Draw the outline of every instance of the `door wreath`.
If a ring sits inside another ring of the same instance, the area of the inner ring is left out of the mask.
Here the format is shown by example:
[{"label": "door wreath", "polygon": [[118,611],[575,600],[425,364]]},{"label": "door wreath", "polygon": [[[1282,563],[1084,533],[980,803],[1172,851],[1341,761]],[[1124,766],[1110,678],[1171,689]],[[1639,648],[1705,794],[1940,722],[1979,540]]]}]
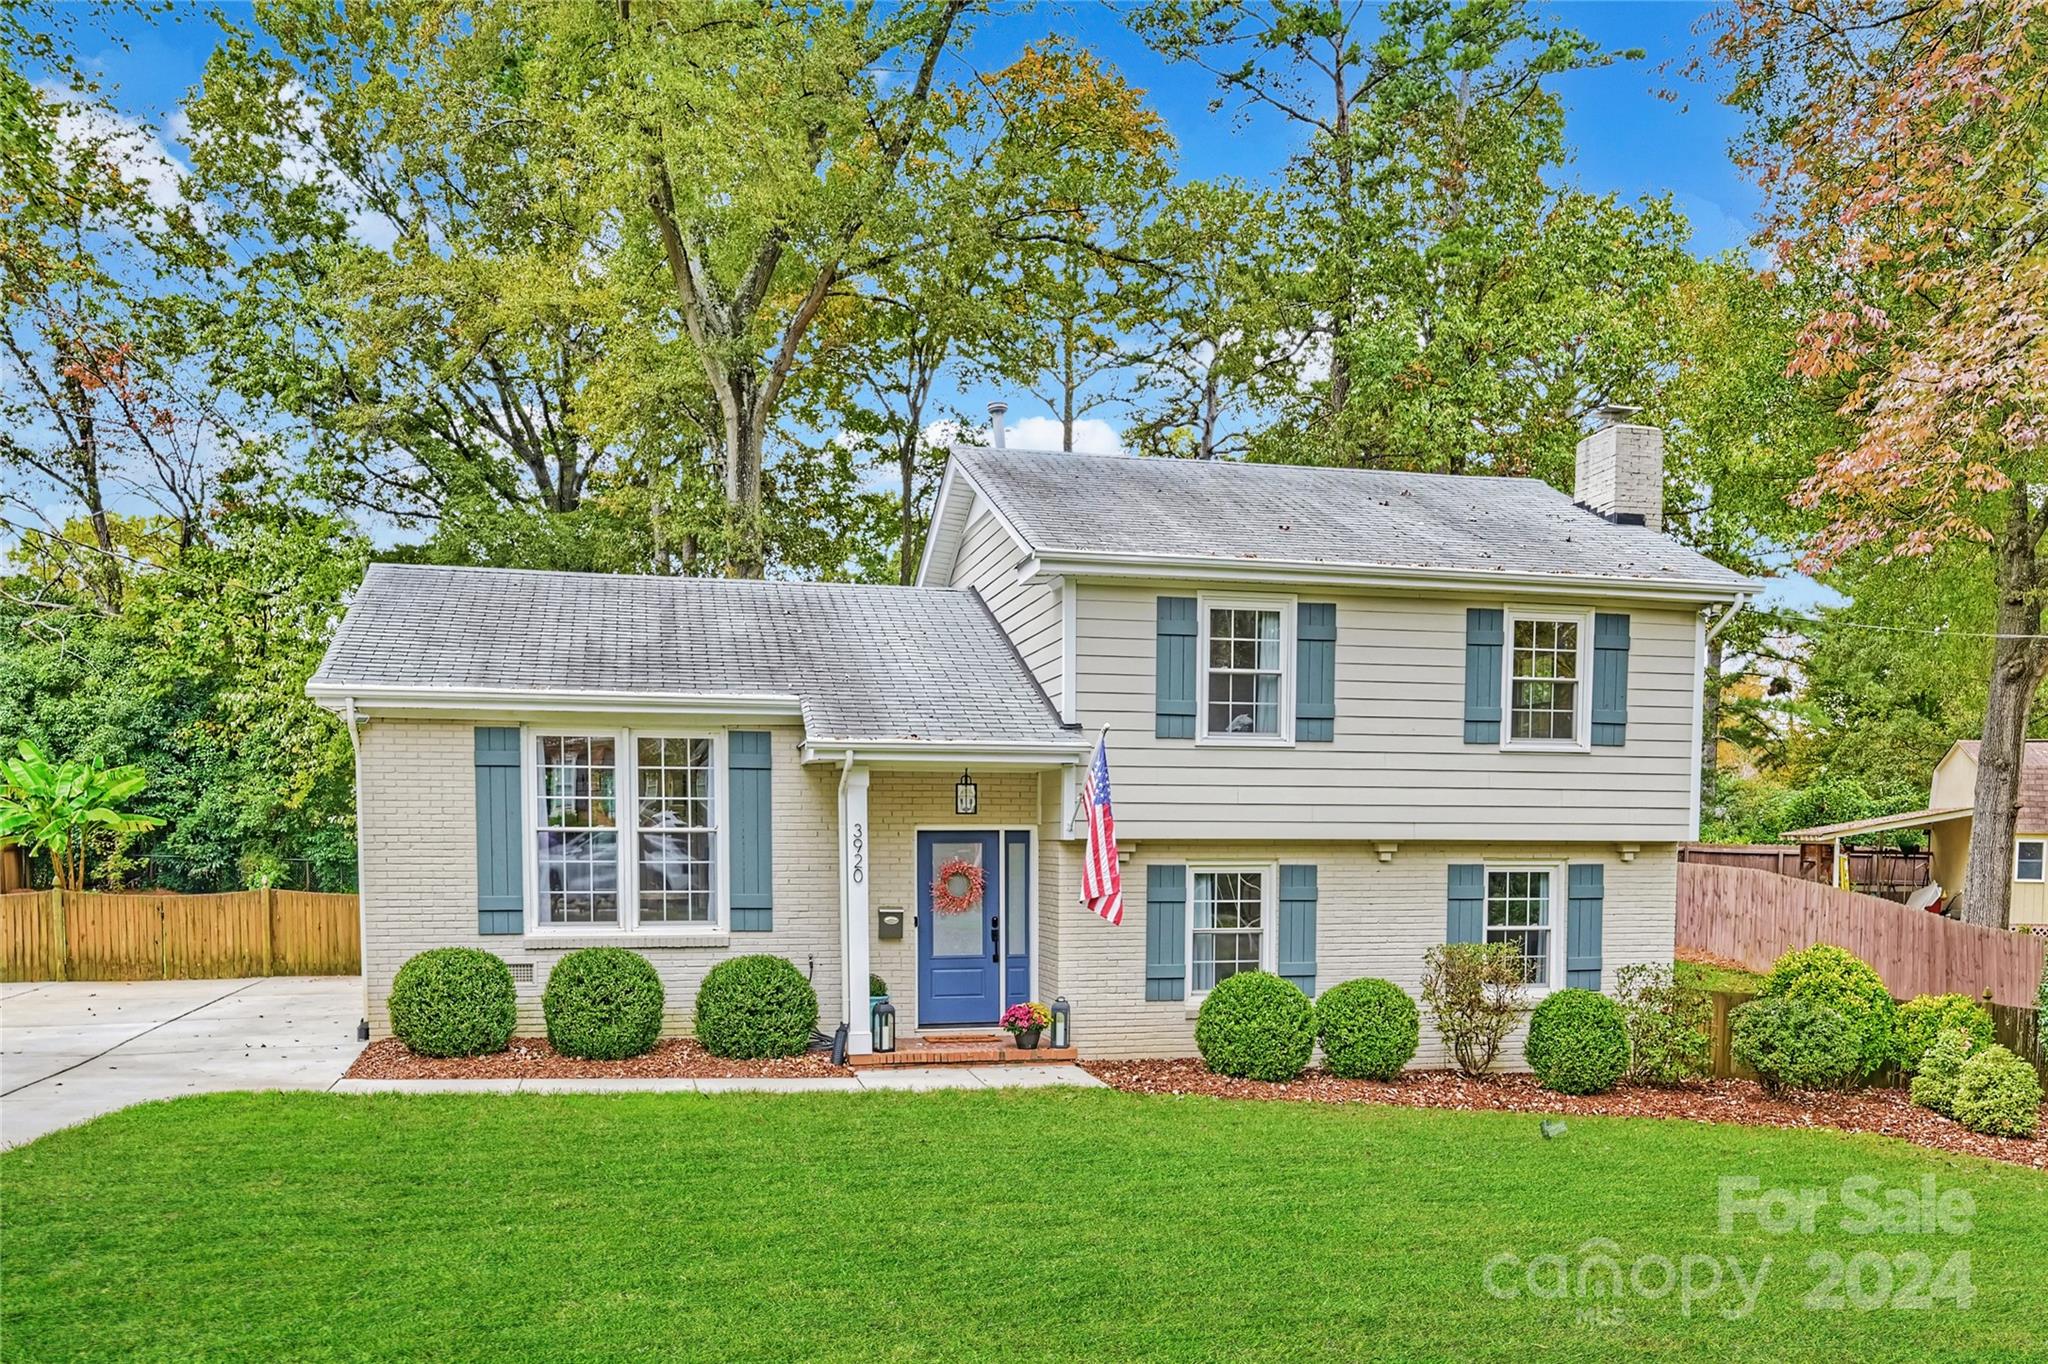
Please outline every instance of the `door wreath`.
[{"label": "door wreath", "polygon": [[985,874],[981,866],[964,858],[956,857],[948,860],[937,869],[929,889],[934,912],[946,914],[958,914],[973,910],[981,904],[985,889]]}]

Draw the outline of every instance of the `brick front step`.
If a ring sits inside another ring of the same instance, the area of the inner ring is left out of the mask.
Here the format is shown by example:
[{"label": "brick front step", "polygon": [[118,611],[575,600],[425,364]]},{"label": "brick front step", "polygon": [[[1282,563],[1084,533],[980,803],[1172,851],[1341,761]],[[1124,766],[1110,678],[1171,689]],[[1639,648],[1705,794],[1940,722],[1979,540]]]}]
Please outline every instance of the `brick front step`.
[{"label": "brick front step", "polygon": [[896,1052],[848,1056],[848,1064],[857,1068],[900,1066],[969,1066],[1055,1064],[1070,1063],[1077,1059],[1077,1049],[1041,1047],[1034,1049],[1017,1048],[1007,1037],[949,1036],[900,1039]]}]

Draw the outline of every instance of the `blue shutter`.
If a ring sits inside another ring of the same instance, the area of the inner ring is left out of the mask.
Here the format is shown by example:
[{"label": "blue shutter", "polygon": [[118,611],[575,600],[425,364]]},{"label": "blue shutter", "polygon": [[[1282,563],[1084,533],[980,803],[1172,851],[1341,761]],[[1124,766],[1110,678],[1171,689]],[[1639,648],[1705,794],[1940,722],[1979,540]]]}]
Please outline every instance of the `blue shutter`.
[{"label": "blue shutter", "polygon": [[731,809],[728,843],[732,862],[729,874],[730,927],[733,932],[767,932],[773,928],[772,736],[765,731],[733,731],[728,734],[728,784]]},{"label": "blue shutter", "polygon": [[1566,986],[1599,991],[1602,981],[1602,940],[1604,909],[1604,867],[1598,863],[1575,864],[1568,867],[1568,900],[1566,952]]},{"label": "blue shutter", "polygon": [[1277,954],[1278,973],[1313,997],[1316,989],[1316,949],[1318,874],[1315,865],[1282,865],[1279,869],[1278,933]]},{"label": "blue shutter", "polygon": [[1452,864],[1448,868],[1447,917],[1445,943],[1475,943],[1484,941],[1484,890],[1485,872],[1483,864]]},{"label": "blue shutter", "polygon": [[1469,608],[1467,614],[1465,678],[1464,742],[1471,744],[1498,744],[1501,736],[1503,613],[1501,609]]},{"label": "blue shutter", "polygon": [[1196,731],[1196,694],[1197,604],[1194,598],[1160,596],[1157,601],[1155,737],[1173,739],[1194,739]]},{"label": "blue shutter", "polygon": [[1336,606],[1329,603],[1300,603],[1297,609],[1297,657],[1296,740],[1309,742],[1334,741]]},{"label": "blue shutter", "polygon": [[524,931],[523,864],[521,833],[521,739],[517,727],[476,727],[474,734],[477,833],[478,931],[482,934],[517,934]]},{"label": "blue shutter", "polygon": [[1623,746],[1626,740],[1630,633],[1630,617],[1625,614],[1597,613],[1594,618],[1594,648],[1591,720],[1591,743],[1597,746]]},{"label": "blue shutter", "polygon": [[1146,958],[1146,999],[1151,1002],[1185,999],[1186,959],[1187,867],[1179,864],[1154,864],[1147,871]]}]

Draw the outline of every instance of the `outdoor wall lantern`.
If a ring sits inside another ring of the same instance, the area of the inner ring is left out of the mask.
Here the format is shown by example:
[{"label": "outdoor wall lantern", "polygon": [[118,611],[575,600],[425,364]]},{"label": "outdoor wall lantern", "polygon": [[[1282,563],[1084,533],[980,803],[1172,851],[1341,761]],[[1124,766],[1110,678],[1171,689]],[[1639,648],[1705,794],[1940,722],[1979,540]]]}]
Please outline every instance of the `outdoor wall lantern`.
[{"label": "outdoor wall lantern", "polygon": [[963,770],[962,778],[956,785],[956,815],[974,815],[978,813],[978,789],[969,772]]},{"label": "outdoor wall lantern", "polygon": [[1055,1049],[1070,1047],[1070,1007],[1065,997],[1061,996],[1056,999],[1051,1008],[1052,1017],[1050,1046]]},{"label": "outdoor wall lantern", "polygon": [[885,1000],[874,1006],[874,1050],[880,1053],[890,1053],[896,1050],[896,1010],[893,1004]]}]

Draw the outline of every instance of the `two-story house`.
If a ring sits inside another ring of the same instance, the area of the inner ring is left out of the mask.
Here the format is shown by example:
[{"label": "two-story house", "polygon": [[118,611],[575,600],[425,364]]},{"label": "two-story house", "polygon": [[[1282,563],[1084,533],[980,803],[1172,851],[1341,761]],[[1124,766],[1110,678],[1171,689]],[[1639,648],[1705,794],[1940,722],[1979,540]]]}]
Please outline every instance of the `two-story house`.
[{"label": "two-story house", "polygon": [[[1532,481],[958,448],[944,477],[916,587],[662,579],[383,565],[373,568],[308,690],[347,721],[357,746],[367,1016],[382,1036],[390,977],[411,953],[454,943],[498,952],[520,981],[521,1031],[539,1031],[539,991],[563,950],[600,942],[642,951],[666,981],[672,1030],[685,1031],[698,982],[724,956],[771,951],[807,970],[855,1054],[869,1049],[869,972],[884,977],[906,1032],[990,1028],[1008,1002],[1066,997],[1083,1056],[1189,1055],[1199,1000],[1233,971],[1266,968],[1314,990],[1368,974],[1417,990],[1429,945],[1502,939],[1521,946],[1534,988],[1608,985],[1623,964],[1672,958],[1677,843],[1695,835],[1704,639],[1756,585],[1661,535],[1662,435],[1617,421],[1581,442],[1575,498]],[[1127,908],[1116,926],[1081,907],[1077,778],[1106,726]]]}]

